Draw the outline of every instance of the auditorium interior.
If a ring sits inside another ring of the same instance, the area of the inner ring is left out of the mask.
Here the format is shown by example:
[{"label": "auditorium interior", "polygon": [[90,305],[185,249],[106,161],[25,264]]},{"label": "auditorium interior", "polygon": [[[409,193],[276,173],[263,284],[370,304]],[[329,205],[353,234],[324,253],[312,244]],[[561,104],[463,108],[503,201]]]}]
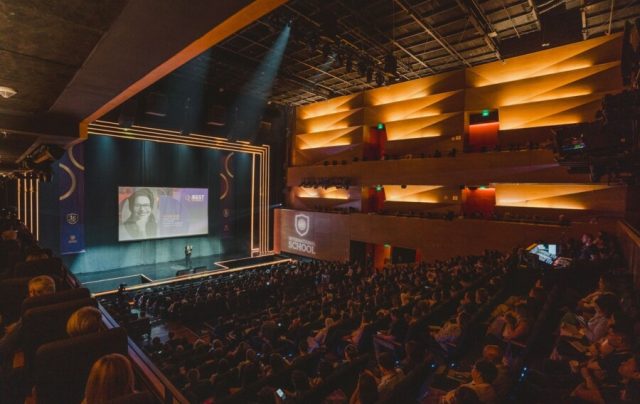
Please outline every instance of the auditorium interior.
[{"label": "auditorium interior", "polygon": [[59,404],[136,403],[277,404],[361,404],[640,403],[640,0],[0,0],[0,403]]}]

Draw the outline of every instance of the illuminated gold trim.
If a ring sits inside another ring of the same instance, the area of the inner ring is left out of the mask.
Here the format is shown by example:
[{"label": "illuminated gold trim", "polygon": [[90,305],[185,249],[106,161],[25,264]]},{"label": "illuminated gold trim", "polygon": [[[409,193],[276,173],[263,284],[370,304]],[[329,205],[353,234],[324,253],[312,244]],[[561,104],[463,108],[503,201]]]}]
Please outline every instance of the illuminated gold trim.
[{"label": "illuminated gold trim", "polygon": [[86,170],[85,169],[85,167],[78,162],[75,158],[74,153],[73,155],[73,150],[75,146],[75,144],[68,149],[68,155],[70,160],[75,167],[82,171]]},{"label": "illuminated gold trim", "polygon": [[18,220],[22,220],[21,201],[21,181],[19,178],[17,181],[17,208]]},{"label": "illuminated gold trim", "polygon": [[234,153],[233,151],[226,156],[224,166],[225,166],[225,170],[227,174],[230,178],[234,178],[234,176],[231,172],[228,165],[231,157],[235,154]]},{"label": "illuminated gold trim", "polygon": [[[251,212],[255,211],[254,210],[255,200],[255,160],[256,156],[255,153],[252,157],[252,166],[251,189]],[[250,249],[253,250],[254,248],[254,216],[252,213],[250,220]]]},{"label": "illuminated gold trim", "polygon": [[35,181],[36,187],[36,211],[35,230],[36,240],[39,241],[39,181]]},{"label": "illuminated gold trim", "polygon": [[60,168],[70,176],[71,182],[70,188],[62,195],[59,198],[60,201],[64,200],[71,196],[76,189],[76,178],[74,174],[70,168],[64,164],[63,163],[59,163]]},{"label": "illuminated gold trim", "polygon": [[220,197],[218,198],[221,200],[225,199],[228,194],[229,190],[229,184],[228,180],[224,174],[223,173],[219,173],[220,176],[224,182],[224,187],[225,185],[224,191]]},{"label": "illuminated gold trim", "polygon": [[34,179],[29,179],[29,196],[30,216],[30,225],[29,229],[33,235],[34,225],[34,204],[33,197],[34,199],[33,183]]},{"label": "illuminated gold trim", "polygon": [[[89,125],[88,132],[92,135],[99,135],[130,140],[145,140],[160,143],[185,145],[189,146],[234,152],[248,153],[253,156],[254,161],[257,156],[260,160],[259,168],[252,162],[252,192],[255,192],[255,178],[256,174],[260,175],[258,184],[259,200],[257,213],[259,226],[258,235],[258,247],[261,254],[269,252],[269,198],[270,177],[269,173],[270,161],[270,148],[267,144],[259,146],[229,141],[225,139],[192,133],[187,137],[176,131],[144,127],[135,125],[125,130],[116,123],[105,121],[96,121]],[[254,204],[251,211],[252,222],[256,213]]]}]

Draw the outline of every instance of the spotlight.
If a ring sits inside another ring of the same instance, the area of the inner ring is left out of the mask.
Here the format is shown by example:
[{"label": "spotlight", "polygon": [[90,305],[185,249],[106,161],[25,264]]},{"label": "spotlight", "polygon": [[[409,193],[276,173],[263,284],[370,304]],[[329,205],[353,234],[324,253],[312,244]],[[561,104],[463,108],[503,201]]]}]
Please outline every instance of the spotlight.
[{"label": "spotlight", "polygon": [[42,145],[30,156],[34,164],[41,164],[47,162],[58,160],[64,155],[64,150],[60,146],[54,145]]},{"label": "spotlight", "polygon": [[9,98],[17,94],[17,91],[13,88],[6,86],[0,86],[0,96],[3,98]]}]

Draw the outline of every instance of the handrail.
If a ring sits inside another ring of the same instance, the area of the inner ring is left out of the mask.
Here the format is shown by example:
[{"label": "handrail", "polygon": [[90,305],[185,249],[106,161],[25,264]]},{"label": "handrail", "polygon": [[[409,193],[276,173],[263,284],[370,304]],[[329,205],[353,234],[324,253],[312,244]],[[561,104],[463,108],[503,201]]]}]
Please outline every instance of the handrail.
[{"label": "handrail", "polygon": [[[140,348],[135,343],[132,339],[128,337],[128,354],[134,366],[136,372],[140,378],[156,397],[160,398],[164,404],[189,404],[189,401],[157,367],[153,363]],[[98,304],[104,320],[104,324],[110,329],[115,328],[120,326],[102,305]]]}]

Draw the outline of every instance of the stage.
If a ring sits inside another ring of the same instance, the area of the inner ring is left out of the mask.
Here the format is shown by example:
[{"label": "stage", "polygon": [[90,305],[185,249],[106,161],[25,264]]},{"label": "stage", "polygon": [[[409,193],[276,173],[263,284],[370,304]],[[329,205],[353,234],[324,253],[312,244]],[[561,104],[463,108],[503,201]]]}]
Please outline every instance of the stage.
[{"label": "stage", "polygon": [[186,267],[185,259],[161,263],[134,266],[113,270],[89,273],[74,274],[78,280],[94,294],[115,290],[122,284],[132,287],[140,285],[183,278],[195,274],[214,274],[218,272],[227,272],[231,270],[240,270],[258,266],[265,266],[287,260],[285,256],[275,255],[267,255],[255,257],[237,256],[235,257],[216,255],[201,257],[192,257],[190,269]]}]

